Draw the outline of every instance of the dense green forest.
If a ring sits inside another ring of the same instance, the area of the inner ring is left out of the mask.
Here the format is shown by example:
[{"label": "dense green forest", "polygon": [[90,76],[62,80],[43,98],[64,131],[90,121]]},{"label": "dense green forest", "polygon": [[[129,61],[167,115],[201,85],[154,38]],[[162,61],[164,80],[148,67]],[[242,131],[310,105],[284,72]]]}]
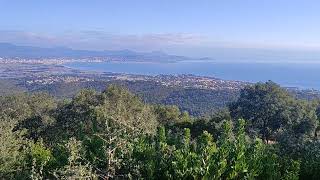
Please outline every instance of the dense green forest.
[{"label": "dense green forest", "polygon": [[[124,88],[112,85],[101,92],[88,89],[81,90],[72,99],[56,99],[50,95],[41,93],[28,94],[24,93],[0,97],[0,179],[320,179],[320,143],[318,135],[319,126],[320,108],[318,101],[307,101],[297,99],[273,82],[265,82],[246,87],[241,91],[239,97],[222,109],[205,118],[198,118],[191,115],[175,106],[148,104]],[[155,93],[154,98],[160,98]]]},{"label": "dense green forest", "polygon": [[[175,86],[166,86],[153,81],[135,81],[113,80],[107,80],[103,78],[88,82],[77,82],[65,83],[61,82],[49,84],[36,84],[28,85],[24,79],[0,79],[0,95],[8,95],[19,92],[24,92],[35,93],[44,92],[58,99],[70,99],[83,89],[93,89],[101,93],[108,85],[117,85],[125,88],[141,98],[141,100],[149,104],[175,105],[182,111],[187,111],[190,115],[199,117],[204,116],[210,116],[214,113],[226,107],[230,103],[234,101],[239,97],[240,93],[238,89],[211,89],[187,88]],[[299,99],[311,100],[320,99],[320,92],[312,90],[298,90],[293,88],[287,90],[291,95]]]},{"label": "dense green forest", "polygon": [[34,93],[35,92],[43,92],[60,99],[67,98],[71,98],[77,94],[82,89],[93,89],[99,92],[105,90],[106,86],[113,85],[124,87],[141,98],[145,102],[152,104],[176,105],[183,111],[187,111],[194,116],[204,116],[210,114],[215,111],[226,106],[230,102],[234,101],[238,96],[239,92],[232,90],[216,90],[192,88],[174,87],[168,87],[152,81],[131,81],[115,80],[109,81],[102,79],[90,82],[57,83],[41,85],[27,85],[21,80],[0,80],[0,95],[5,95],[12,94],[12,92],[22,91]]}]

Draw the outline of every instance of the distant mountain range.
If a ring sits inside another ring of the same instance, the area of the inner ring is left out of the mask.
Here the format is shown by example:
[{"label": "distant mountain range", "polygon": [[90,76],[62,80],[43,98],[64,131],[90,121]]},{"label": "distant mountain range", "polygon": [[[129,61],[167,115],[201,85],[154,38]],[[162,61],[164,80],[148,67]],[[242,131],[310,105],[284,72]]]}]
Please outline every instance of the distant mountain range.
[{"label": "distant mountain range", "polygon": [[146,53],[137,52],[129,50],[112,51],[108,50],[101,51],[81,50],[76,50],[69,48],[61,47],[51,48],[47,48],[28,46],[20,46],[8,43],[0,43],[0,57],[11,58],[15,57],[24,58],[59,58],[63,57],[68,58],[87,58],[91,57],[112,58],[117,58],[126,60],[143,61],[174,61],[189,60],[192,58],[181,56],[171,55],[165,54],[167,53],[157,51]]}]

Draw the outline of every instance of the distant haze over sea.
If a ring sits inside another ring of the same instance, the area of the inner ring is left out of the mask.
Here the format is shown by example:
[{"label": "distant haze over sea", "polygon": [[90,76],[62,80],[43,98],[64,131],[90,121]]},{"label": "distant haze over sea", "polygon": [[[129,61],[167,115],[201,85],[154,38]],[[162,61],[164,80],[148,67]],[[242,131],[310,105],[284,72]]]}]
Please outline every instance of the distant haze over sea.
[{"label": "distant haze over sea", "polygon": [[82,63],[76,62],[65,65],[77,69],[98,71],[148,75],[169,74],[190,74],[214,77],[229,80],[237,80],[250,82],[254,82],[271,80],[283,86],[290,87],[297,87],[305,89],[316,89],[320,90],[320,51],[308,51],[276,50],[223,48],[211,50],[214,55],[212,58],[192,58],[184,56],[173,55],[160,52],[137,52],[128,50],[110,51],[106,50],[102,51],[76,50],[68,48],[49,48],[26,46],[16,45],[8,43],[0,43],[0,57],[9,58],[37,58],[42,59],[49,58],[69,58],[73,59],[99,57],[103,59],[107,57],[126,61],[122,62],[117,61],[98,63]]},{"label": "distant haze over sea", "polygon": [[249,82],[255,82],[271,80],[285,87],[296,87],[304,89],[315,89],[320,90],[320,64],[312,63],[252,63],[221,63],[209,61],[180,61],[182,62],[168,63],[133,62],[115,62],[93,63],[70,63],[65,65],[72,68],[83,70],[106,72],[110,72],[147,75],[172,74],[191,74],[205,76],[209,76],[229,80],[237,80]]}]

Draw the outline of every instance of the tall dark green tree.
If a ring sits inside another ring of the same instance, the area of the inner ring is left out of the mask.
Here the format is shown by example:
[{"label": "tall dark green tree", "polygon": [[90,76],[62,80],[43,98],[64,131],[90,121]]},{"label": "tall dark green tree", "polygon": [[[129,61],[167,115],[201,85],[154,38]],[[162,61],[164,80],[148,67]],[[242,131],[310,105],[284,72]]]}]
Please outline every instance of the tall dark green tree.
[{"label": "tall dark green tree", "polygon": [[14,120],[12,120],[8,117],[0,116],[0,172],[0,179],[13,179],[18,177],[22,173],[25,161],[26,150],[27,142],[23,137],[23,131],[13,131],[14,128],[16,124]]},{"label": "tall dark green tree", "polygon": [[237,101],[229,105],[232,117],[235,119],[242,118],[247,120],[248,128],[251,134],[259,135],[267,144],[270,139],[274,140],[278,134],[287,131],[302,134],[309,134],[310,132],[314,132],[317,122],[316,120],[315,109],[307,103],[295,99],[285,90],[278,85],[270,81],[263,83],[258,83],[252,86],[248,86],[241,91],[240,96]]}]

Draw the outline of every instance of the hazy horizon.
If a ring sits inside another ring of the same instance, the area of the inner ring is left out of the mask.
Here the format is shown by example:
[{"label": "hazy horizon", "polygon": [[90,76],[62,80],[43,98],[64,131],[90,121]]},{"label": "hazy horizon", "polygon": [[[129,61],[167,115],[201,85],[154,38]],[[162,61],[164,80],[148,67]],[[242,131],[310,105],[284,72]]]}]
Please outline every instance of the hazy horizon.
[{"label": "hazy horizon", "polygon": [[128,49],[141,52],[160,51],[172,54],[196,57],[205,57],[218,58],[232,54],[229,58],[250,58],[254,61],[266,61],[277,60],[287,62],[298,60],[303,61],[320,61],[320,38],[318,34],[320,27],[318,20],[320,16],[319,8],[320,2],[314,0],[306,1],[293,1],[285,0],[280,2],[275,0],[265,1],[248,0],[244,1],[167,1],[149,1],[145,0],[131,1],[77,1],[73,0],[67,1],[60,0],[48,2],[33,0],[28,1],[2,0],[0,4],[0,42],[6,42],[21,45],[26,45],[42,47],[52,47],[61,46],[75,49],[98,50],[117,50]]}]

